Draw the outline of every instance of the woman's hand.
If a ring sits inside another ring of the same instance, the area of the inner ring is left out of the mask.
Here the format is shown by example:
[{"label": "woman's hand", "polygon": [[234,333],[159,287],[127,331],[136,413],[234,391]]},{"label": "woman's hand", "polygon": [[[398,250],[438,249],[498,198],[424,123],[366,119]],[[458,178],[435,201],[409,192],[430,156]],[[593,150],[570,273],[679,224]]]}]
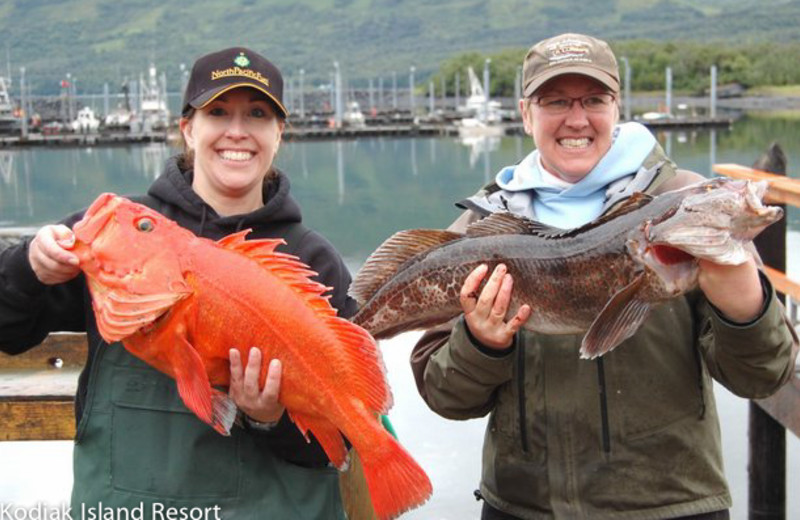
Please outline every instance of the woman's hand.
[{"label": "woman's hand", "polygon": [[41,228],[36,234],[29,246],[28,257],[30,265],[40,282],[47,285],[53,285],[66,282],[76,277],[80,271],[78,257],[67,249],[74,245],[75,238],[71,229],[63,225],[48,225]]},{"label": "woman's hand", "polygon": [[700,259],[699,264],[700,270],[698,280],[699,285],[708,300],[712,304],[726,317],[730,320],[737,323],[747,323],[757,317],[764,304],[764,296],[755,261],[752,257],[746,262],[736,266],[716,264],[712,262]]},{"label": "woman's hand", "polygon": [[481,282],[487,273],[488,267],[485,263],[471,271],[465,280],[460,293],[460,301],[465,317],[466,323],[474,338],[486,347],[501,350],[507,348],[511,345],[514,335],[531,315],[531,308],[527,305],[521,306],[513,317],[507,323],[505,319],[511,299],[513,281],[504,264],[500,264],[496,267],[479,296],[476,295]]},{"label": "woman's hand", "polygon": [[252,347],[249,353],[247,365],[243,371],[241,356],[238,350],[232,348],[229,353],[231,370],[231,376],[229,394],[239,408],[253,420],[260,423],[275,423],[280,419],[286,408],[278,401],[282,369],[280,360],[274,359],[270,362],[263,390],[259,388],[259,381],[262,353],[258,348]]}]

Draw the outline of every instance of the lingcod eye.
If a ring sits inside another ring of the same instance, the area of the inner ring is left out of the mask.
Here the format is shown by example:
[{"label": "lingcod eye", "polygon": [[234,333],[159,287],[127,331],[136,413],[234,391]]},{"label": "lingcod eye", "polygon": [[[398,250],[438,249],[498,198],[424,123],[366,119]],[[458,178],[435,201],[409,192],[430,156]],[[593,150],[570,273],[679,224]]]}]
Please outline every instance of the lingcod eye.
[{"label": "lingcod eye", "polygon": [[144,232],[148,232],[153,231],[155,227],[153,221],[147,217],[143,217],[136,222],[136,226],[138,230]]}]

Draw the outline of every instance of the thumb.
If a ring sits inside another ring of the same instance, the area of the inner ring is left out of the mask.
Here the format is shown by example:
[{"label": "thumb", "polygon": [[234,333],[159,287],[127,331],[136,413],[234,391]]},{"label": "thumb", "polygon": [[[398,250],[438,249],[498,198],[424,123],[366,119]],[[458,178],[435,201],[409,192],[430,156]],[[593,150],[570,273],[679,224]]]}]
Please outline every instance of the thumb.
[{"label": "thumb", "polygon": [[75,236],[73,232],[69,227],[62,225],[56,225],[53,229],[54,238],[59,245],[65,249],[69,249],[73,247],[75,243]]}]

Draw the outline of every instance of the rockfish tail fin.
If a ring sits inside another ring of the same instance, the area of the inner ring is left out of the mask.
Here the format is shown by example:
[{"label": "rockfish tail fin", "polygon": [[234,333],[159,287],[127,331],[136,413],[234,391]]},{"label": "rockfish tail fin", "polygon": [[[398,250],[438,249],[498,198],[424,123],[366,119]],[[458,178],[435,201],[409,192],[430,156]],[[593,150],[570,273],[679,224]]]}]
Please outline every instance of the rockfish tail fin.
[{"label": "rockfish tail fin", "polygon": [[381,430],[380,437],[375,439],[372,446],[365,448],[356,447],[362,462],[365,478],[375,512],[380,520],[395,518],[403,513],[424,503],[432,493],[432,486],[428,477],[424,471],[392,435],[385,431],[376,418],[373,425]]},{"label": "rockfish tail fin", "polygon": [[361,304],[372,298],[384,284],[398,272],[401,266],[414,257],[449,242],[463,238],[463,234],[445,230],[416,229],[397,232],[391,236],[372,253],[358,273],[350,287],[349,294]]},{"label": "rockfish tail fin", "polygon": [[614,295],[594,321],[584,336],[580,351],[582,359],[592,359],[605,354],[613,349],[626,339],[633,335],[647,317],[651,306],[637,297],[644,280],[644,275],[639,275],[635,280]]}]

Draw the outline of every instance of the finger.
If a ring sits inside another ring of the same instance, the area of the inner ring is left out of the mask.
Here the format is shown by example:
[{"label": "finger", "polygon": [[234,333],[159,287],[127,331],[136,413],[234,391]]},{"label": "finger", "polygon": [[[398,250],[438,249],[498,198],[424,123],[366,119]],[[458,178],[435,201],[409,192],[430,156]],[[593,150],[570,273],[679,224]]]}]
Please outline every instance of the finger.
[{"label": "finger", "polygon": [[40,250],[43,255],[57,262],[68,265],[77,266],[79,262],[78,257],[73,253],[65,249],[65,246],[72,247],[74,244],[74,235],[71,229],[61,224],[56,226],[48,226],[42,229],[37,238],[41,239],[38,244]]},{"label": "finger", "polygon": [[513,334],[517,332],[524,324],[530,317],[532,313],[532,309],[529,305],[525,304],[520,307],[515,315],[508,323],[508,328],[509,332]]},{"label": "finger", "polygon": [[498,290],[506,272],[506,266],[503,264],[498,264],[484,287],[478,300],[478,306],[486,309],[486,313],[490,312],[497,296]]},{"label": "finger", "polygon": [[274,358],[269,365],[264,387],[262,391],[262,397],[268,402],[277,403],[279,394],[282,371],[282,366],[280,360]]},{"label": "finger", "polygon": [[238,350],[234,349],[229,349],[229,355],[231,376],[230,383],[230,389],[231,393],[240,389],[242,384],[242,369],[241,356]]},{"label": "finger", "polygon": [[476,294],[481,282],[488,271],[488,265],[482,264],[469,273],[462,286],[460,294],[460,303],[465,313],[472,312],[477,304],[477,298]]},{"label": "finger", "polygon": [[31,267],[37,277],[42,283],[49,284],[55,284],[67,281],[75,277],[79,273],[79,268],[75,266],[62,264],[39,253],[31,255],[30,260]]},{"label": "finger", "polygon": [[259,393],[259,381],[261,361],[261,351],[257,348],[254,347],[250,349],[247,365],[244,374],[244,384],[243,386],[246,396],[257,396]]},{"label": "finger", "polygon": [[511,296],[513,285],[513,277],[509,274],[505,274],[503,278],[492,308],[492,314],[495,318],[504,319],[506,315],[511,298]]},{"label": "finger", "polygon": [[66,226],[62,225],[54,225],[53,228],[53,235],[56,242],[63,248],[69,249],[73,247],[75,242],[75,236],[73,230]]}]

